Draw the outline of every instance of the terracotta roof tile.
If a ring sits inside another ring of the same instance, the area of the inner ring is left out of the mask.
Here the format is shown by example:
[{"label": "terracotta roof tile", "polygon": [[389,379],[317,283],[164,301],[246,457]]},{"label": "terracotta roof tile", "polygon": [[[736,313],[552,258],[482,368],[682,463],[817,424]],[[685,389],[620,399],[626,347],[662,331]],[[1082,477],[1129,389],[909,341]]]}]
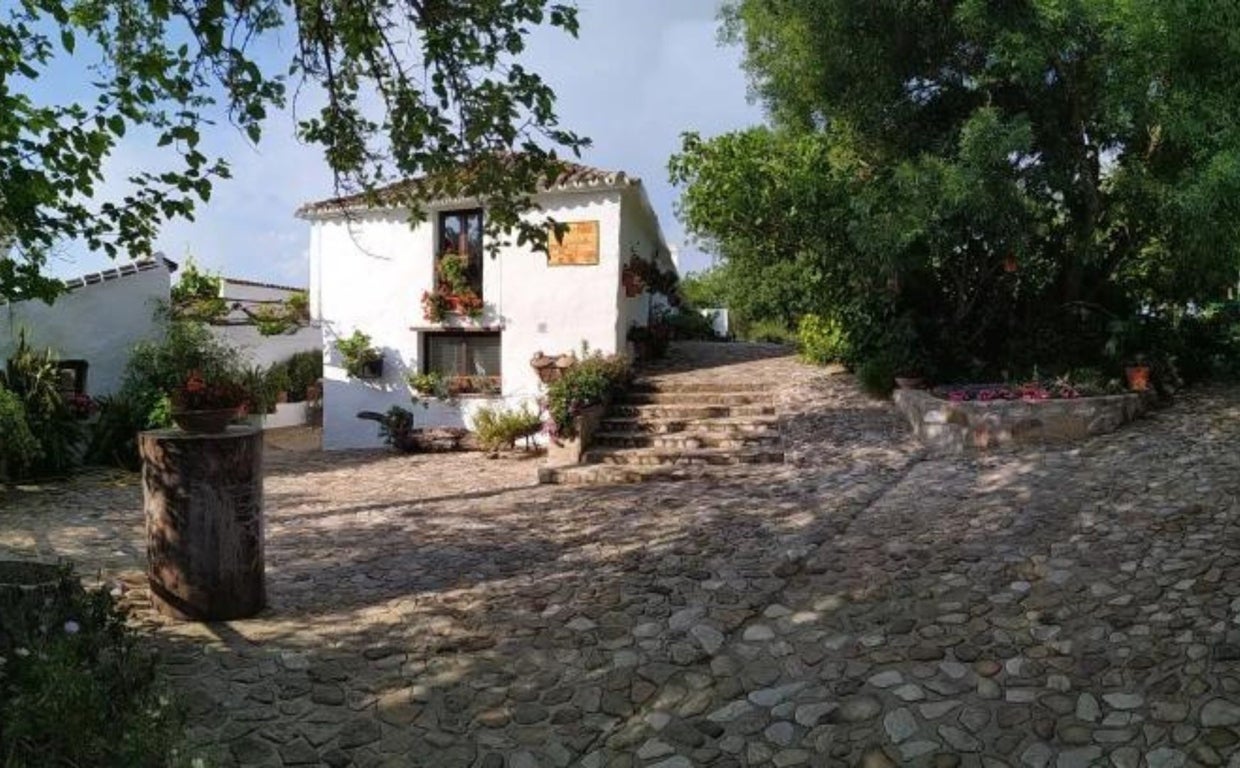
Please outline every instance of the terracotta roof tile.
[{"label": "terracotta roof tile", "polygon": [[177,264],[165,258],[159,257],[159,260],[151,258],[123,264],[118,267],[104,270],[97,273],[91,273],[75,278],[64,281],[65,290],[72,290],[89,285],[97,284],[148,271],[157,268],[161,261],[170,273],[176,271]]},{"label": "terracotta roof tile", "polygon": [[[562,169],[552,182],[541,187],[538,192],[575,191],[588,191],[596,189],[640,184],[640,179],[628,176],[624,171],[609,171],[568,161],[559,161]],[[305,204],[295,212],[301,217],[309,217],[319,213],[326,213],[368,206],[366,193],[358,193]],[[412,187],[423,183],[423,176],[404,180],[376,189],[374,193],[381,207],[384,202],[398,198]]]}]

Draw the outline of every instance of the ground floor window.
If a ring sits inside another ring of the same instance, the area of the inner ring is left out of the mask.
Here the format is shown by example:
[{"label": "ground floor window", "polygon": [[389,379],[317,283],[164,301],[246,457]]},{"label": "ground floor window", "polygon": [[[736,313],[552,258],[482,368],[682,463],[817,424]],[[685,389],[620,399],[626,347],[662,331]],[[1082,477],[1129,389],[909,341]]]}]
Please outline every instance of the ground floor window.
[{"label": "ground floor window", "polygon": [[88,363],[84,360],[62,360],[57,363],[57,387],[63,395],[84,394],[87,390],[87,379]]},{"label": "ground floor window", "polygon": [[499,333],[464,333],[444,332],[426,334],[424,338],[423,368],[425,373],[438,373],[448,381],[450,390],[457,394],[498,394],[501,389],[501,338]]}]

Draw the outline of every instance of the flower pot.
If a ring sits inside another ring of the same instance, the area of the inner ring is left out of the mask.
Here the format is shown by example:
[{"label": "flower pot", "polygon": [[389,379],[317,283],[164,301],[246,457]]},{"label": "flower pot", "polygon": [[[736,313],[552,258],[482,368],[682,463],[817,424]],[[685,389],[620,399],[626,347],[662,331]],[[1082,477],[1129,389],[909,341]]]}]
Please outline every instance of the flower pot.
[{"label": "flower pot", "polygon": [[1133,365],[1125,367],[1125,374],[1128,386],[1131,391],[1142,392],[1149,390],[1150,380],[1150,366],[1141,364],[1139,365]]},{"label": "flower pot", "polygon": [[237,417],[239,411],[237,407],[207,410],[173,410],[171,416],[174,423],[182,430],[189,433],[206,434],[216,434],[224,432],[232,420]]},{"label": "flower pot", "polygon": [[894,381],[899,389],[921,389],[925,388],[925,381],[922,377],[912,376],[903,377],[897,376]]},{"label": "flower pot", "polygon": [[381,356],[380,358],[363,362],[360,367],[358,378],[365,380],[373,380],[382,378],[384,369],[384,361]]}]

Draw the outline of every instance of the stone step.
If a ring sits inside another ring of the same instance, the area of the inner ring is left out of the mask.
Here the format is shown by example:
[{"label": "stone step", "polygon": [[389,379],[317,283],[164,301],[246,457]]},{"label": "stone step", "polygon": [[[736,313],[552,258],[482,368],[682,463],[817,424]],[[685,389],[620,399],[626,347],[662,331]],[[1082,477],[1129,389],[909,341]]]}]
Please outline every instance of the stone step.
[{"label": "stone step", "polygon": [[659,465],[701,465],[724,466],[751,464],[782,463],[785,455],[781,449],[764,448],[741,449],[704,448],[696,449],[622,448],[596,448],[585,452],[584,462],[588,464],[607,464],[640,466]]},{"label": "stone step", "polygon": [[775,405],[686,405],[617,403],[612,405],[608,413],[608,418],[631,418],[673,420],[720,419],[761,416],[774,416],[776,412]]},{"label": "stone step", "polygon": [[637,393],[747,393],[768,394],[771,389],[770,383],[758,381],[717,381],[662,379],[638,379],[630,385],[629,391]]},{"label": "stone step", "polygon": [[703,448],[715,448],[738,449],[763,446],[778,446],[781,437],[779,432],[772,430],[703,432],[695,430],[660,434],[639,431],[607,431],[595,433],[594,444],[599,447],[626,448],[652,448],[686,450],[695,450]]},{"label": "stone step", "polygon": [[741,481],[757,472],[766,470],[770,465],[734,466],[723,467],[704,465],[634,465],[593,464],[561,467],[543,467],[539,469],[539,482],[544,484],[589,486],[614,485],[695,480],[709,478],[715,483]]},{"label": "stone step", "polygon": [[771,403],[771,398],[769,394],[758,392],[738,392],[734,391],[701,393],[697,392],[637,392],[629,391],[620,397],[617,402],[621,404],[640,405],[650,405],[654,404],[667,405],[710,406],[721,405],[758,405]]},{"label": "stone step", "polygon": [[652,434],[670,434],[688,431],[705,432],[758,432],[770,430],[778,430],[780,419],[776,416],[751,416],[747,417],[691,419],[675,418],[607,417],[601,421],[600,430],[607,432],[642,432]]},{"label": "stone step", "polygon": [[658,481],[671,481],[687,479],[692,476],[686,468],[667,465],[651,466],[630,466],[598,464],[594,465],[578,465],[562,467],[540,467],[539,472],[539,482],[543,484],[564,485],[606,485],[629,484]]}]

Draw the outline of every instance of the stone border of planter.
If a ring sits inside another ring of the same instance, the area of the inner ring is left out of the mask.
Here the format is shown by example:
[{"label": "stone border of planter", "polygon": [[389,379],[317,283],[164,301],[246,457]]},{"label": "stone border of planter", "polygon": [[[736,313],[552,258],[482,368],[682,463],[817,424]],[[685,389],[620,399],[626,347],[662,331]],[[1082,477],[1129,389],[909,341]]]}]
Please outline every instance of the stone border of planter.
[{"label": "stone border of planter", "polygon": [[1147,400],[1137,393],[1070,399],[1023,401],[953,402],[939,398],[924,390],[897,390],[894,394],[895,405],[909,421],[918,439],[932,450],[947,453],[961,453],[1013,446],[1066,443],[1112,432],[1143,414],[1148,408]]},{"label": "stone border of planter", "polygon": [[549,467],[560,467],[580,464],[585,453],[589,448],[607,410],[606,403],[585,408],[574,417],[574,429],[576,436],[570,439],[554,437],[549,441],[547,454]]}]

